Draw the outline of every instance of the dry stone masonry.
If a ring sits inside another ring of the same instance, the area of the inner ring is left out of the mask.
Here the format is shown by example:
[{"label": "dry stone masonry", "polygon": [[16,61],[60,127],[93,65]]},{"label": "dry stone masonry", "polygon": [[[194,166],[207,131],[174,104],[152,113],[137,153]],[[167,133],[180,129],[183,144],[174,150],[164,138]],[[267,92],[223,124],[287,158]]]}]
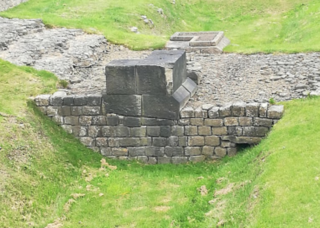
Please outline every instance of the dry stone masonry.
[{"label": "dry stone masonry", "polygon": [[0,3],[0,12],[3,11],[7,10],[8,9],[18,5],[24,2],[29,1],[27,0],[1,0]]},{"label": "dry stone masonry", "polygon": [[113,61],[106,66],[107,89],[102,94],[82,95],[68,95],[63,92],[58,92],[53,95],[41,95],[35,98],[35,102],[42,112],[49,116],[68,132],[79,138],[82,143],[92,149],[110,158],[129,159],[137,159],[151,164],[162,163],[175,163],[196,162],[221,158],[227,155],[231,156],[236,154],[236,144],[257,144],[267,134],[270,129],[281,117],[283,113],[283,106],[271,106],[267,103],[252,103],[248,104],[240,102],[221,107],[206,104],[200,108],[184,107],[190,97],[195,93],[196,83],[187,77],[185,51],[156,51],[144,60],[129,60]]}]

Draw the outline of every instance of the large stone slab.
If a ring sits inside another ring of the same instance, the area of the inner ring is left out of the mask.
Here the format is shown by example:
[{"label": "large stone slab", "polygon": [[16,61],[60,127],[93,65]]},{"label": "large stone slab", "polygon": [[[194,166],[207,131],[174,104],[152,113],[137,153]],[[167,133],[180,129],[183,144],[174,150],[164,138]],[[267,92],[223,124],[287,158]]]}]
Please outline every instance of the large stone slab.
[{"label": "large stone slab", "polygon": [[127,116],[141,116],[141,96],[139,95],[103,95],[103,99],[105,111],[107,113],[114,113]]}]

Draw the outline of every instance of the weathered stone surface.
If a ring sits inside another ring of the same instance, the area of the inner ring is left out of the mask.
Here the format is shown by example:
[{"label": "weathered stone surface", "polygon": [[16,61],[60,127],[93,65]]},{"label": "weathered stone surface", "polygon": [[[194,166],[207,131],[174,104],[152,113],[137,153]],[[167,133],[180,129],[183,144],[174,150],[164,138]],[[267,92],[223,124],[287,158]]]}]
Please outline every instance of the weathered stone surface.
[{"label": "weathered stone surface", "polygon": [[201,155],[201,147],[186,147],[185,150],[185,155],[191,156],[200,155]]},{"label": "weathered stone surface", "polygon": [[[227,105],[219,108],[219,116],[222,117],[227,117],[232,115],[232,105],[230,104],[231,105]],[[210,110],[209,111],[210,113]]]},{"label": "weathered stone surface", "polygon": [[204,122],[203,118],[190,118],[190,124],[194,126],[202,126]]},{"label": "weathered stone surface", "polygon": [[198,135],[198,127],[196,126],[185,126],[185,135],[189,136],[193,136]]},{"label": "weathered stone surface", "polygon": [[40,95],[35,98],[35,102],[37,106],[47,106],[49,105],[50,97],[52,95]]},{"label": "weathered stone surface", "polygon": [[62,116],[70,116],[71,114],[71,110],[70,106],[62,106],[60,110],[60,113],[58,113]]},{"label": "weathered stone surface", "polygon": [[48,106],[47,109],[47,114],[49,117],[56,116],[58,113],[58,107],[56,106]]},{"label": "weathered stone surface", "polygon": [[162,147],[147,147],[145,148],[146,152],[146,156],[150,156],[163,157],[165,153],[165,149]]},{"label": "weathered stone surface", "polygon": [[204,144],[204,137],[200,136],[190,136],[188,139],[188,145],[191,146],[203,146]]},{"label": "weathered stone surface", "polygon": [[184,136],[184,127],[182,126],[173,126],[171,130],[171,134],[174,136]]},{"label": "weathered stone surface", "polygon": [[183,137],[179,137],[179,146],[183,146],[183,147],[187,146],[187,137],[185,136],[181,136]]},{"label": "weathered stone surface", "polygon": [[164,96],[143,95],[142,96],[142,107],[143,111],[142,115],[148,117],[154,117],[168,119],[178,119],[179,117],[180,104],[174,98],[165,96]]},{"label": "weathered stone surface", "polygon": [[108,127],[109,126],[118,126],[119,124],[119,116],[112,114],[107,114],[106,119]]},{"label": "weathered stone surface", "polygon": [[142,112],[141,111],[142,104],[141,103],[141,96],[137,95],[105,95],[103,96],[103,100],[105,107],[106,114],[107,113],[114,113],[126,116],[141,116]]},{"label": "weathered stone surface", "polygon": [[244,127],[243,130],[243,135],[246,136],[260,137],[264,137],[266,135],[269,130],[269,128],[265,127]]},{"label": "weathered stone surface", "polygon": [[284,112],[284,106],[282,105],[274,105],[270,107],[269,106],[268,113],[268,118],[276,119],[280,119],[282,116]]},{"label": "weathered stone surface", "polygon": [[125,126],[132,127],[137,127],[141,126],[141,118],[135,117],[124,117],[124,119],[123,123]]},{"label": "weathered stone surface", "polygon": [[234,143],[239,144],[258,144],[261,140],[261,138],[259,137],[254,137],[238,136],[240,137],[235,137],[233,141]]},{"label": "weathered stone surface", "polygon": [[239,125],[238,118],[236,117],[228,117],[224,118],[224,125],[227,126],[235,126]]},{"label": "weathered stone surface", "polygon": [[64,117],[64,124],[72,125],[75,126],[73,125],[78,125],[79,123],[79,117],[75,116],[66,116],[68,117]]},{"label": "weathered stone surface", "polygon": [[217,127],[223,126],[224,122],[223,123],[223,119],[205,119],[204,124],[204,125],[208,126],[212,126]]},{"label": "weathered stone surface", "polygon": [[189,160],[192,162],[200,162],[204,161],[206,157],[203,155],[199,155],[201,156],[190,156]]},{"label": "weathered stone surface", "polygon": [[133,147],[140,146],[140,139],[138,138],[119,138],[119,145],[122,147]]},{"label": "weathered stone surface", "polygon": [[171,127],[169,126],[160,126],[160,136],[163,137],[169,137],[171,134]]},{"label": "weathered stone surface", "polygon": [[101,114],[101,107],[99,106],[83,106],[83,114],[86,115],[92,115],[92,116]]},{"label": "weathered stone surface", "polygon": [[150,136],[155,137],[160,136],[160,126],[147,126],[147,136]]},{"label": "weathered stone surface", "polygon": [[173,93],[172,97],[180,104],[180,107],[184,107],[186,105],[190,98],[190,93],[185,87],[181,86]]},{"label": "weathered stone surface", "polygon": [[141,156],[145,156],[146,154],[146,148],[144,147],[129,147],[128,150],[129,156],[132,157]]},{"label": "weathered stone surface", "polygon": [[148,162],[146,163],[151,164],[153,164],[151,165],[157,164],[157,158],[155,157],[148,157]]},{"label": "weathered stone surface", "polygon": [[108,146],[108,142],[107,138],[96,138],[96,146],[101,147],[107,147]]},{"label": "weathered stone surface", "polygon": [[214,147],[206,146],[205,145],[202,149],[202,154],[206,156],[207,157],[209,157],[213,155],[214,153]]},{"label": "weathered stone surface", "polygon": [[227,148],[227,152],[228,156],[231,156],[229,157],[235,156],[237,152],[237,148]]},{"label": "weathered stone surface", "polygon": [[194,95],[197,89],[197,85],[194,81],[189,78],[187,78],[183,84],[182,84],[185,89],[186,87],[186,89],[190,94],[191,98]]},{"label": "weathered stone surface", "polygon": [[260,103],[259,113],[259,117],[264,118],[268,117],[267,116],[267,112],[269,105],[268,103],[262,103],[261,105]]},{"label": "weathered stone surface", "polygon": [[99,137],[97,136],[101,136],[101,127],[99,126],[89,126],[88,131],[88,136],[94,138]]},{"label": "weathered stone surface", "polygon": [[104,116],[94,116],[90,118],[92,118],[91,124],[92,123],[93,125],[97,125],[102,126],[107,124],[106,119],[106,117]]},{"label": "weathered stone surface", "polygon": [[228,134],[227,127],[212,127],[212,134],[215,135],[226,135]]},{"label": "weathered stone surface", "polygon": [[88,147],[92,147],[95,146],[95,139],[94,139],[90,137],[80,137],[80,142],[86,146]]},{"label": "weathered stone surface", "polygon": [[183,156],[183,148],[181,147],[165,147],[164,151],[165,155],[169,157],[176,156]]},{"label": "weathered stone surface", "polygon": [[149,65],[141,65],[141,63],[138,63],[140,64],[136,66],[137,86],[137,94],[141,94],[141,95],[145,94],[154,95],[165,95],[167,94],[167,90],[166,85],[167,85],[165,72],[165,68],[159,66]]},{"label": "weathered stone surface", "polygon": [[187,118],[194,117],[194,109],[191,107],[186,107],[182,109],[180,113],[181,118]]},{"label": "weathered stone surface", "polygon": [[153,139],[153,146],[159,147],[163,147],[167,146],[167,139],[165,138],[160,137],[156,137],[154,138]]},{"label": "weathered stone surface", "polygon": [[124,126],[116,126],[111,129],[113,129],[113,133],[115,137],[125,137],[129,136],[129,128]]},{"label": "weathered stone surface", "polygon": [[272,119],[262,118],[254,118],[254,125],[257,126],[265,126],[270,127],[274,124],[273,123]]},{"label": "weathered stone surface", "polygon": [[209,118],[215,119],[213,118],[219,118],[220,116],[219,111],[219,107],[214,107],[210,109],[209,110],[208,112]]},{"label": "weathered stone surface", "polygon": [[245,112],[246,104],[243,102],[237,102],[233,104],[232,109],[232,115],[238,117],[245,116]]},{"label": "weathered stone surface", "polygon": [[209,126],[199,126],[198,129],[198,134],[202,136],[206,136],[211,135],[211,127]]},{"label": "weathered stone surface", "polygon": [[74,116],[79,116],[83,114],[83,107],[79,106],[75,106],[77,107],[71,107],[71,114]]},{"label": "weathered stone surface", "polygon": [[128,156],[128,149],[124,148],[112,148],[111,155],[116,156]]},{"label": "weathered stone surface", "polygon": [[252,117],[239,117],[239,125],[242,126],[252,126],[253,122],[253,121]]},{"label": "weathered stone surface", "polygon": [[204,110],[200,107],[198,107],[198,108],[194,110],[195,117],[198,118],[207,118],[208,116],[207,110]]},{"label": "weathered stone surface", "polygon": [[112,149],[108,147],[101,147],[100,152],[103,156],[111,156],[112,152]]},{"label": "weathered stone surface", "polygon": [[174,164],[178,164],[187,163],[188,162],[188,158],[186,157],[172,157],[172,163]]},{"label": "weathered stone surface", "polygon": [[219,146],[220,144],[220,137],[214,136],[206,136],[205,139],[205,145],[208,146]]},{"label": "weathered stone surface", "polygon": [[177,147],[179,144],[179,137],[177,136],[170,136],[168,139],[168,145],[171,147]]},{"label": "weathered stone surface", "polygon": [[226,156],[227,150],[224,148],[220,147],[216,147],[215,149],[215,153],[217,156],[222,157]]},{"label": "weathered stone surface", "polygon": [[171,157],[159,157],[158,160],[158,164],[164,164],[171,163]]},{"label": "weathered stone surface", "polygon": [[231,126],[233,127],[228,127],[228,134],[230,135],[234,135],[241,136],[243,133],[243,128],[241,127]]},{"label": "weathered stone surface", "polygon": [[130,128],[130,136],[133,137],[145,137],[146,135],[146,127],[144,126],[140,127],[136,127]]},{"label": "weathered stone surface", "polygon": [[246,116],[249,117],[258,117],[259,115],[259,110],[260,104],[256,103],[250,103],[246,105]]}]

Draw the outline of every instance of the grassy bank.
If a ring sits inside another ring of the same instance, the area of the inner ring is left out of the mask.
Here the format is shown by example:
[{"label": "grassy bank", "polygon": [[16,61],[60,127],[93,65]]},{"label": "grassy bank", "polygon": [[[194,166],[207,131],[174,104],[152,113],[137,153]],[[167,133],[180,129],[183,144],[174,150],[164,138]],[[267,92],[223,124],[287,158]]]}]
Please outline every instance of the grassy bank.
[{"label": "grassy bank", "polygon": [[284,118],[276,125],[268,137],[257,147],[245,149],[233,158],[227,158],[220,162],[180,165],[144,165],[131,161],[107,161],[111,165],[101,169],[101,156],[89,150],[40,113],[31,102],[27,102],[27,97],[40,93],[52,92],[56,89],[57,80],[53,75],[43,71],[39,72],[27,67],[17,67],[1,60],[0,83],[1,88],[0,99],[0,174],[0,227],[44,227],[49,224],[67,227],[214,227],[218,224],[230,227],[320,227],[319,190],[319,171],[320,103],[320,98],[293,101],[285,103],[286,111]]},{"label": "grassy bank", "polygon": [[[225,51],[232,52],[254,53],[259,52],[297,52],[320,51],[319,41],[320,33],[318,26],[320,22],[320,2],[316,0],[271,0],[267,1],[259,0],[251,0],[243,1],[229,0],[225,1],[219,0],[215,1],[205,0],[190,0],[186,1],[178,0],[173,4],[169,1],[156,0],[151,2],[144,0],[127,0],[119,1],[113,0],[109,1],[99,0],[93,2],[89,0],[30,0],[17,7],[6,12],[0,12],[0,16],[26,18],[42,18],[45,23],[51,27],[58,27],[81,28],[88,32],[104,34],[112,43],[123,44],[137,50],[151,48],[162,48],[171,35],[177,31],[215,31],[220,30],[225,31],[227,37],[231,39],[231,44]],[[154,24],[145,24],[140,15],[146,15]],[[137,26],[141,34],[136,34],[129,31],[132,26]],[[159,8],[163,9],[163,15],[157,12]]]}]

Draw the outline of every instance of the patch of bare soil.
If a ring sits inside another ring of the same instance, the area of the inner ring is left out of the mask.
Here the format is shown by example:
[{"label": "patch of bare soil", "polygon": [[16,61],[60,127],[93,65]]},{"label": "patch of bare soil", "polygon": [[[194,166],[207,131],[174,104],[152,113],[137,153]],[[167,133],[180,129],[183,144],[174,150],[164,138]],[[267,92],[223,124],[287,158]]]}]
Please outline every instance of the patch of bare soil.
[{"label": "patch of bare soil", "polygon": [[153,210],[156,212],[166,212],[172,208],[168,206],[157,206],[156,208],[155,206]]},{"label": "patch of bare soil", "polygon": [[225,187],[225,188],[218,190],[215,191],[214,196],[216,197],[220,195],[225,195],[229,193],[233,190],[234,185],[235,184],[231,183],[230,184]]}]

